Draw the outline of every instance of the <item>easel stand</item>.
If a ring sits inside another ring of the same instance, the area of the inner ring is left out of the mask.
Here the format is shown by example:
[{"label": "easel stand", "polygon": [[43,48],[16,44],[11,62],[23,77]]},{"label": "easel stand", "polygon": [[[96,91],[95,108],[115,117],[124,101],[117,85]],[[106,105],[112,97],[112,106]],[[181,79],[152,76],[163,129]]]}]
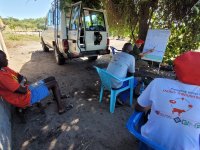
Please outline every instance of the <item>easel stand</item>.
[{"label": "easel stand", "polygon": [[[160,71],[161,63],[159,63],[159,66],[157,72],[159,75]],[[153,61],[151,61],[152,63],[151,62],[151,67],[153,67]]]},{"label": "easel stand", "polygon": [[159,63],[158,72],[157,72],[159,75],[160,71],[161,63]]}]

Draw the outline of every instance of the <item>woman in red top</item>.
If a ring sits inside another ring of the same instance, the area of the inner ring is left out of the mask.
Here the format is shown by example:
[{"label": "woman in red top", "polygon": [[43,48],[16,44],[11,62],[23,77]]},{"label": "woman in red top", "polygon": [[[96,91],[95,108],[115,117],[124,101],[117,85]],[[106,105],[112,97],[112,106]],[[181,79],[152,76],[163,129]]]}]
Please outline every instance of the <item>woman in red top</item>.
[{"label": "woman in red top", "polygon": [[61,101],[61,95],[58,84],[54,77],[50,77],[43,80],[41,80],[35,83],[30,85],[26,84],[27,79],[23,76],[18,73],[17,73],[8,67],[8,61],[4,52],[0,50],[0,96],[9,103],[20,108],[25,108],[32,105],[33,104],[40,101],[44,98],[49,95],[49,89],[51,89],[53,93],[55,99],[57,103],[59,115],[65,112],[64,106],[63,105]]}]

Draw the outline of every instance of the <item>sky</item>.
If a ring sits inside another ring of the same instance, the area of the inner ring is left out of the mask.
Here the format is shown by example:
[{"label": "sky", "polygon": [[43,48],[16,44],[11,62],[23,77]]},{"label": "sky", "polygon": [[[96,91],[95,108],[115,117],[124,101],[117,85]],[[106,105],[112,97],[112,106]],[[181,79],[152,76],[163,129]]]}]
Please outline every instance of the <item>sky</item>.
[{"label": "sky", "polygon": [[45,17],[51,5],[51,2],[54,0],[0,0],[0,15],[2,18],[11,17],[19,19],[21,19],[36,18]]}]

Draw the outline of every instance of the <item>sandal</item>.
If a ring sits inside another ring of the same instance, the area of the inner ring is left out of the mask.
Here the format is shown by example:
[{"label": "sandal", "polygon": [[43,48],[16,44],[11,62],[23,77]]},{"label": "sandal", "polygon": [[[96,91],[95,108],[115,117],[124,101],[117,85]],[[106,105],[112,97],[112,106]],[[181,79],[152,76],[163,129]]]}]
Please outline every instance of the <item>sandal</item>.
[{"label": "sandal", "polygon": [[[71,96],[67,95],[64,94],[60,96],[60,99],[71,98],[69,97]],[[53,100],[56,100],[54,96]]]},{"label": "sandal", "polygon": [[74,105],[70,104],[65,107],[65,108],[67,111],[73,108],[73,106]]},{"label": "sandal", "polygon": [[74,105],[70,104],[68,105],[64,108],[58,111],[59,115],[60,115],[73,108],[73,106]]},{"label": "sandal", "polygon": [[62,99],[69,98],[71,97],[68,95],[63,94],[63,96],[62,94],[60,98]]}]

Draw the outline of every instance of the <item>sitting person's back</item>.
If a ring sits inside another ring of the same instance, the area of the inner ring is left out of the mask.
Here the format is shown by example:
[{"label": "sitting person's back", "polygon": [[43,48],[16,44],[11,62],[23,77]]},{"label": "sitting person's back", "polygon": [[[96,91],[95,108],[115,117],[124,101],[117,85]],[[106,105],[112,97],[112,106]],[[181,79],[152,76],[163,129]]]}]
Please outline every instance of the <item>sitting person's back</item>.
[{"label": "sitting person's back", "polygon": [[[151,111],[147,122],[141,129],[141,134],[146,137],[156,142],[162,146],[169,150],[194,150],[199,149],[200,131],[200,86],[196,85],[192,85],[175,80],[158,78],[158,79],[153,80],[150,84],[144,91],[138,99],[138,103],[136,105],[136,110],[141,111],[145,111],[151,108]],[[199,82],[200,78],[196,81]],[[191,72],[191,76],[193,75]]]},{"label": "sitting person's back", "polygon": [[[138,98],[138,104],[144,107],[151,105],[151,112],[148,118],[148,122],[141,128],[142,135],[146,137],[155,141],[168,149],[174,150],[177,149],[198,149],[199,145],[198,146],[199,141],[200,129],[200,95],[200,87],[198,86],[185,84],[175,80],[158,78],[151,82],[149,86],[146,88],[144,93]],[[191,142],[185,142],[189,140]]]},{"label": "sitting person's back", "polygon": [[[107,68],[107,72],[108,72],[115,76],[119,78],[126,78],[128,72],[133,74],[135,71],[135,60],[133,56],[129,54],[130,50],[131,52],[133,48],[131,44],[129,43],[125,43],[123,47],[122,52],[115,54],[109,64]],[[121,87],[123,83],[120,83],[116,81],[113,81],[113,88],[119,88]]]}]

